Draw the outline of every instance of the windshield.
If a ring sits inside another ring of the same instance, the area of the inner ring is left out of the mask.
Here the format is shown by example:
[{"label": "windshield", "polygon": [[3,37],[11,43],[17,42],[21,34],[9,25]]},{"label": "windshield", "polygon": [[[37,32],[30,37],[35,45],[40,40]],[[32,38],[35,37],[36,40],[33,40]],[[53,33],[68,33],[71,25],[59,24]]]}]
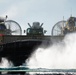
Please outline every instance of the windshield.
[{"label": "windshield", "polygon": [[27,34],[40,35],[38,34],[42,35],[43,33],[43,29],[42,28],[40,29],[34,29],[28,28],[27,30]]}]

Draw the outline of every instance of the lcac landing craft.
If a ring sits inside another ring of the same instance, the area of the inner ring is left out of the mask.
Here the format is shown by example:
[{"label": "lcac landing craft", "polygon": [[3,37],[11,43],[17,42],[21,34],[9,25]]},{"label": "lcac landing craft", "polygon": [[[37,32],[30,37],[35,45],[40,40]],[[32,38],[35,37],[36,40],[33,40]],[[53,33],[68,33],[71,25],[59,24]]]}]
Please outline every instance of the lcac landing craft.
[{"label": "lcac landing craft", "polygon": [[76,18],[74,17],[70,17],[67,21],[61,20],[63,21],[60,21],[53,26],[52,31],[52,35],[49,36],[48,34],[48,36],[44,35],[47,31],[43,29],[42,24],[43,26],[43,22],[41,25],[39,22],[33,22],[33,24],[31,25],[28,23],[29,26],[30,27],[25,30],[24,29],[24,33],[26,33],[26,35],[22,35],[22,30],[19,24],[16,22],[12,20],[8,20],[6,19],[7,17],[6,15],[6,18],[0,18],[0,60],[3,57],[7,58],[10,62],[11,60],[15,66],[19,66],[23,64],[21,63],[24,63],[27,58],[31,56],[31,55],[34,51],[35,50],[39,47],[47,48],[48,46],[53,44],[54,42],[58,42],[64,38],[64,37],[67,33],[71,33],[76,31]]}]

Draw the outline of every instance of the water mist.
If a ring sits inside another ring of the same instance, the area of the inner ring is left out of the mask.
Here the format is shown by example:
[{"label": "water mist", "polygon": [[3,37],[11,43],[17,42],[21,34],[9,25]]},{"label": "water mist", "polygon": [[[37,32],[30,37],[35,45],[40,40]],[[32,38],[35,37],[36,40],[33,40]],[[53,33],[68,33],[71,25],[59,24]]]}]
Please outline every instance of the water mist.
[{"label": "water mist", "polygon": [[11,61],[9,62],[6,58],[2,58],[0,65],[0,68],[9,68],[13,66],[12,62]]},{"label": "water mist", "polygon": [[36,50],[35,51],[32,55],[27,61],[27,66],[28,64],[29,68],[42,68],[57,69],[76,69],[76,33],[71,33],[73,34],[69,34],[65,36],[62,42],[56,43],[55,43],[51,46],[46,49],[40,48],[39,48]]},{"label": "water mist", "polygon": [[[0,64],[0,68],[9,68],[13,66],[13,63],[12,62],[7,60],[6,58],[2,58]],[[9,73],[5,71],[6,72],[0,72],[3,74]]]}]

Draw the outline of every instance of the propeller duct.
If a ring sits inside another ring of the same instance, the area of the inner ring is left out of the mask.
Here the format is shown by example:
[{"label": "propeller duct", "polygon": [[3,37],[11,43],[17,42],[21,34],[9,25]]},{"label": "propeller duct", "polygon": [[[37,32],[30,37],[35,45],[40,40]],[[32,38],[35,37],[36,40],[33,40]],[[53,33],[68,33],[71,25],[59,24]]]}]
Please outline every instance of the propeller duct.
[{"label": "propeller duct", "polygon": [[66,21],[60,21],[58,22],[53,26],[52,31],[52,36],[62,36],[63,34],[63,30],[66,24]]},{"label": "propeller duct", "polygon": [[6,30],[6,34],[9,35],[21,35],[22,34],[22,30],[19,24],[15,21],[11,20],[7,20],[6,22],[5,20],[5,25],[7,29]]}]

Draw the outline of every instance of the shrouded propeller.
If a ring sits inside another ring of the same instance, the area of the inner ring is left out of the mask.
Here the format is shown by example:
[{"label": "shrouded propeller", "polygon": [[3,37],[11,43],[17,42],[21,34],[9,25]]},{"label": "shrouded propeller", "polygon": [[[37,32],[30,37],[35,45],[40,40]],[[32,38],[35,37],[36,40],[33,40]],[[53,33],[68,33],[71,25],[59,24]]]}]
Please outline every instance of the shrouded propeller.
[{"label": "shrouded propeller", "polygon": [[52,36],[60,36],[58,35],[62,36],[63,34],[63,30],[66,24],[66,21],[60,21],[58,22],[53,26],[52,31]]},{"label": "shrouded propeller", "polygon": [[22,30],[19,24],[15,21],[11,20],[7,20],[6,22],[5,20],[6,31],[6,35],[21,35],[22,34]]}]

